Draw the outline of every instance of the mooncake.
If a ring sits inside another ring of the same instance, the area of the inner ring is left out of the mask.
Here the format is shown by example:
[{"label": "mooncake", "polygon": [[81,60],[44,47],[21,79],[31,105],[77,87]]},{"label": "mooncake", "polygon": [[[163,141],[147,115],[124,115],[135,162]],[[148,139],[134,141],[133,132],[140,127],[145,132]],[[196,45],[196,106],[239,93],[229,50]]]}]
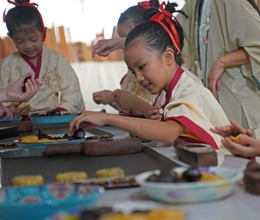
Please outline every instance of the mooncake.
[{"label": "mooncake", "polygon": [[68,172],[58,173],[55,178],[56,180],[56,182],[64,183],[65,182],[70,182],[83,181],[87,180],[87,173],[83,171],[70,171],[72,172]]},{"label": "mooncake", "polygon": [[44,179],[43,176],[39,175],[22,175],[18,176],[15,176],[12,180],[12,185],[17,186],[21,186],[36,185],[40,185],[44,183]]},{"label": "mooncake", "polygon": [[98,169],[96,172],[96,177],[99,178],[113,178],[124,177],[125,175],[125,173],[123,169],[119,167],[111,167],[113,168],[108,168]]}]

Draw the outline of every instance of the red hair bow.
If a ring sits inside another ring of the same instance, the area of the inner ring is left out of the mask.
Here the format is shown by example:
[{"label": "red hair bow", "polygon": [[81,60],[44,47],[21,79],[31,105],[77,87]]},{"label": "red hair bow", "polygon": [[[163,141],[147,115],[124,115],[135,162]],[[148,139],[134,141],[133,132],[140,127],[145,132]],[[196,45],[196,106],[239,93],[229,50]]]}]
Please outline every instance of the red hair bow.
[{"label": "red hair bow", "polygon": [[[160,10],[160,12],[152,16],[149,21],[155,22],[161,25],[168,34],[172,41],[176,49],[182,54],[181,50],[180,49],[180,43],[177,31],[175,27],[172,22],[172,17],[173,17],[171,12],[167,10],[165,10],[165,7],[166,3],[164,2],[162,2],[159,8]],[[169,28],[162,22],[163,20],[167,22],[167,23],[170,27],[170,31]]]},{"label": "red hair bow", "polygon": [[[21,6],[34,7],[38,7],[38,4],[36,3],[32,3],[26,2],[18,3],[14,1],[8,0],[6,1],[9,1],[7,2],[16,6]],[[3,15],[3,21],[6,22],[6,12],[5,14],[6,10],[5,8]]]},{"label": "red hair bow", "polygon": [[[20,3],[14,2],[16,1],[6,0],[9,1],[7,2],[16,6],[21,6],[32,7],[36,7],[37,9],[38,5],[37,3],[24,2]],[[43,21],[42,17],[39,11],[41,21],[43,36],[43,40],[45,40],[46,36],[46,31]],[[3,21],[6,22],[6,8],[3,13]]]},{"label": "red hair bow", "polygon": [[149,1],[141,1],[143,2],[138,2],[138,6],[140,6],[146,9],[150,9],[151,8],[150,3]]}]

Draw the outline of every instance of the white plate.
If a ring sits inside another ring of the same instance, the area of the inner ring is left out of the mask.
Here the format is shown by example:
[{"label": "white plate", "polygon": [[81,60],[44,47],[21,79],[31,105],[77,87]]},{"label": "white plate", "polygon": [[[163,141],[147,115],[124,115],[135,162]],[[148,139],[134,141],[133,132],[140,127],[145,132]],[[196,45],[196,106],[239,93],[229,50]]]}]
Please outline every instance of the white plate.
[{"label": "white plate", "polygon": [[[145,181],[151,174],[161,172],[158,170],[150,171],[140,174],[136,176],[136,181],[143,189],[147,195],[153,199],[169,203],[190,203],[208,201],[220,199],[228,196],[233,192],[237,182],[243,177],[242,173],[234,169],[221,167],[205,167],[202,169],[207,169],[207,172],[213,172],[225,178],[221,180],[209,182],[196,182],[174,183],[160,183]],[[174,169],[177,172],[182,172],[188,168],[179,167]]]}]

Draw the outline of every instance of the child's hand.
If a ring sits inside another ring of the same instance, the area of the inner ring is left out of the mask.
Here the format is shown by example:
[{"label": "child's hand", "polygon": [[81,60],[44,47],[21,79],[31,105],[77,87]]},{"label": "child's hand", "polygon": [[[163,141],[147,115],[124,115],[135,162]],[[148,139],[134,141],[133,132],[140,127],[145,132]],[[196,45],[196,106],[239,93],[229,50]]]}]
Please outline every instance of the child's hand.
[{"label": "child's hand", "polygon": [[109,114],[105,113],[89,111],[84,111],[82,114],[74,118],[71,122],[69,126],[70,133],[72,134],[78,129],[79,129],[81,123],[84,123],[83,129],[89,129],[93,127],[99,126],[103,126],[106,124],[106,120]]},{"label": "child's hand", "polygon": [[154,106],[153,108],[148,111],[149,118],[155,120],[162,120],[163,116],[163,109],[159,106]]},{"label": "child's hand", "polygon": [[128,113],[131,112],[132,108],[134,106],[133,102],[134,104],[134,98],[135,100],[136,96],[131,94],[131,93],[121,90],[118,90],[118,89],[113,92],[115,99],[116,102],[120,108],[121,109]]},{"label": "child's hand", "polygon": [[114,96],[112,91],[108,90],[102,90],[104,91],[100,91],[93,93],[93,99],[95,103],[100,104],[105,104],[103,105],[109,104],[114,101]]},{"label": "child's hand", "polygon": [[11,110],[12,109],[8,109],[10,108],[4,106],[0,104],[0,118],[3,119],[13,118],[13,114]]}]

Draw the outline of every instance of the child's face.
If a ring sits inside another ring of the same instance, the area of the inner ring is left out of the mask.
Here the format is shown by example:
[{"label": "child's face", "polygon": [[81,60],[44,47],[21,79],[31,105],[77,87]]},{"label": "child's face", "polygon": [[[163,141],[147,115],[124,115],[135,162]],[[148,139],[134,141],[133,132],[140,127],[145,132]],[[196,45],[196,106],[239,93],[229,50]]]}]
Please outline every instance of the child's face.
[{"label": "child's face", "polygon": [[31,29],[29,30],[27,29],[23,31],[15,31],[12,35],[12,39],[19,53],[20,53],[26,56],[30,59],[32,59],[36,57],[42,49],[43,45],[43,39],[42,32],[41,32],[36,29]]},{"label": "child's face", "polygon": [[137,40],[124,50],[124,58],[127,65],[129,69],[135,76],[139,84],[145,88],[152,94],[156,94],[162,91],[162,90],[166,90],[169,83],[168,77],[166,73],[166,66],[163,59],[163,55],[155,52],[156,51],[149,50],[145,47],[141,40]]}]

